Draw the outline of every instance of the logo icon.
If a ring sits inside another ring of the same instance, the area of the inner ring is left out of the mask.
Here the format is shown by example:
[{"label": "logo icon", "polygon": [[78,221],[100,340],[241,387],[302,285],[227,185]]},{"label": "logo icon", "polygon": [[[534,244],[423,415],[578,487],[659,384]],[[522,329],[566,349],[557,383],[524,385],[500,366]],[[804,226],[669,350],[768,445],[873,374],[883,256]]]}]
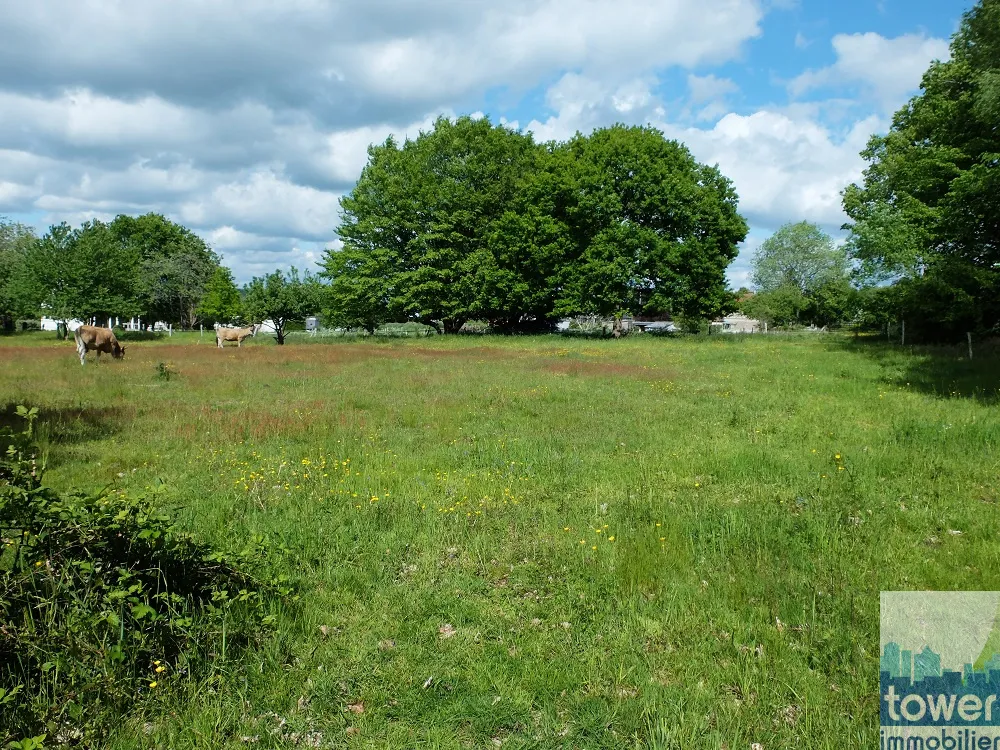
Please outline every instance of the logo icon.
[{"label": "logo icon", "polygon": [[880,600],[880,749],[885,750],[1000,750],[1000,592],[882,592]]}]

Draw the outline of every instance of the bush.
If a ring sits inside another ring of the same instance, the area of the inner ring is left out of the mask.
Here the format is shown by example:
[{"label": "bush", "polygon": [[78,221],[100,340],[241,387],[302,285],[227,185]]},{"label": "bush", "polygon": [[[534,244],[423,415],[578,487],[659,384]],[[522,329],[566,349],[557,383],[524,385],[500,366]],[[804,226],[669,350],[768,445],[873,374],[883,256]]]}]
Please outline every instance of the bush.
[{"label": "bush", "polygon": [[132,498],[121,492],[60,494],[41,485],[45,462],[32,435],[37,409],[17,408],[26,425],[23,431],[0,430],[0,448],[6,448],[0,467],[0,705],[0,747],[15,739],[46,733],[62,742],[70,738],[91,744],[106,727],[140,699],[166,689],[175,680],[207,677],[216,666],[261,636],[275,620],[276,596],[286,592],[272,583],[265,585],[244,570],[249,556],[224,556],[177,530],[170,517],[155,508],[155,495]]}]

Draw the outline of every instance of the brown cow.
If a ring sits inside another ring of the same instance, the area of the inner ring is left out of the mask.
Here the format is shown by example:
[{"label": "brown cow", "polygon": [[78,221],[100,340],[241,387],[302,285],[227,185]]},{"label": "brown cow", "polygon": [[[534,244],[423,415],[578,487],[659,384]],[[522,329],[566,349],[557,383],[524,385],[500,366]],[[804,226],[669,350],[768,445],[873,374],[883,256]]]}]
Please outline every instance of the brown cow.
[{"label": "brown cow", "polygon": [[237,341],[237,346],[241,348],[242,340],[248,337],[254,337],[260,326],[255,325],[247,328],[232,328],[220,326],[216,328],[217,342],[218,348],[223,348],[223,341]]},{"label": "brown cow", "polygon": [[96,358],[99,359],[102,352],[109,353],[116,359],[123,359],[126,349],[120,345],[111,329],[85,325],[80,325],[74,333],[74,337],[81,364],[85,364],[85,358],[87,351],[93,350],[97,352]]}]

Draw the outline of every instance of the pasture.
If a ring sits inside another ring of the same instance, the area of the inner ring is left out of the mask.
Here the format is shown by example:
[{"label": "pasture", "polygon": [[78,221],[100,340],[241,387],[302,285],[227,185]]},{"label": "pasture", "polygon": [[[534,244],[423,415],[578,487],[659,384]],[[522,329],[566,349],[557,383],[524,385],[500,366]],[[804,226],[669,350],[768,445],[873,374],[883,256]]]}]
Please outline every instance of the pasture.
[{"label": "pasture", "polygon": [[0,338],[0,406],[39,406],[53,486],[140,492],[153,486],[188,528],[227,550],[266,543],[272,572],[289,576],[299,593],[266,648],[218,665],[218,680],[200,685],[170,674],[112,738],[111,747],[644,748],[857,748],[874,746],[878,732],[878,591],[897,589],[1000,589],[1000,422],[996,392],[1000,357],[985,351],[970,363],[956,351],[917,352],[833,336],[586,339],[465,337],[269,345],[265,336],[219,351],[209,333],[127,343],[126,360],[80,366],[72,344],[40,334]]}]

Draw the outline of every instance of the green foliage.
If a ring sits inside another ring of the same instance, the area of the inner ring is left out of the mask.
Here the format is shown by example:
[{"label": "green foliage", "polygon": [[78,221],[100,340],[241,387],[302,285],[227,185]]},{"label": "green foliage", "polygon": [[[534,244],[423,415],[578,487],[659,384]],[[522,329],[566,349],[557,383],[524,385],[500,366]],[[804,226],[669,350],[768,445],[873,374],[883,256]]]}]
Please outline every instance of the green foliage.
[{"label": "green foliage", "polygon": [[220,267],[219,258],[201,238],[186,228],[154,213],[137,217],[120,215],[111,222],[108,228],[115,241],[122,246],[132,248],[139,253],[140,261],[138,294],[144,317],[188,328],[194,327],[198,321],[198,306],[216,272]]},{"label": "green foliage", "polygon": [[206,324],[210,325],[215,323],[228,324],[241,322],[243,313],[240,293],[234,282],[231,270],[223,266],[218,266],[214,271],[206,286],[204,295],[197,309],[197,314]]},{"label": "green foliage", "polygon": [[432,130],[399,146],[390,138],[382,145],[369,147],[369,161],[354,189],[340,201],[344,213],[338,232],[344,248],[326,253],[323,275],[332,282],[327,318],[334,325],[363,327],[372,332],[381,322],[415,320],[456,333],[468,318],[489,316],[497,306],[508,311],[497,290],[504,285],[502,265],[494,255],[501,218],[512,211],[514,198],[533,167],[537,152],[530,137],[482,119],[463,117],[454,122],[439,117]]},{"label": "green foliage", "polygon": [[593,313],[606,316],[670,313],[681,316],[704,318],[717,315],[731,302],[724,275],[748,229],[745,221],[737,212],[737,197],[731,183],[716,168],[699,164],[682,144],[667,140],[656,129],[617,125],[586,136],[577,135],[565,147],[571,190],[563,198],[560,214],[574,242],[573,257],[561,268],[561,289],[555,306],[558,314]]},{"label": "green foliage", "polygon": [[847,254],[844,249],[836,247],[832,238],[813,223],[804,221],[785,224],[763,243],[751,260],[752,279],[756,288],[764,293],[785,286],[797,287],[804,295],[808,295],[824,284],[843,280],[848,277],[849,269]]},{"label": "green foliage", "polygon": [[255,323],[271,319],[275,328],[275,339],[280,346],[285,342],[286,329],[290,323],[299,322],[322,308],[324,293],[318,279],[307,272],[300,278],[298,271],[293,267],[287,276],[278,269],[264,277],[256,277],[245,287],[243,305],[246,317]]},{"label": "green foliage", "polygon": [[[265,586],[242,569],[250,560],[236,556],[226,557],[177,530],[169,516],[156,508],[156,493],[131,498],[123,492],[91,495],[57,492],[42,485],[45,460],[32,436],[38,410],[19,407],[16,413],[26,422],[23,431],[0,430],[0,444],[8,445],[0,466],[0,654],[0,743],[44,733],[91,742],[135,702],[180,681],[203,678],[246,645],[259,639],[273,618]],[[21,747],[34,747],[31,740],[21,740]]]},{"label": "green foliage", "polygon": [[850,271],[847,250],[835,245],[833,239],[812,222],[786,223],[763,243],[753,256],[751,266],[753,282],[759,293],[744,297],[739,307],[747,316],[766,321],[773,326],[809,325],[826,326],[842,323],[854,318],[857,311],[857,293],[850,283]]},{"label": "green foliage", "polygon": [[750,296],[741,303],[740,310],[750,318],[765,321],[771,326],[789,326],[802,323],[803,312],[809,308],[809,301],[798,286],[789,284]]},{"label": "green foliage", "polygon": [[26,302],[24,289],[19,286],[17,271],[23,265],[30,250],[37,242],[37,238],[31,228],[17,223],[10,222],[0,217],[0,329],[8,332],[13,330],[16,319],[25,314],[34,312]]},{"label": "green foliage", "polygon": [[184,327],[193,327],[198,321],[198,306],[209,282],[219,267],[219,258],[200,238],[189,230],[155,213],[137,217],[121,215],[109,223],[93,220],[75,229],[64,223],[53,227],[37,242],[29,243],[21,263],[11,275],[10,287],[22,314],[44,314],[59,320],[96,318],[102,324],[110,317],[143,317]]},{"label": "green foliage", "polygon": [[[877,279],[916,278],[926,271],[939,283],[958,283],[953,292],[957,299],[977,285],[985,292],[997,284],[983,278],[983,273],[1000,276],[1000,134],[996,124],[1000,95],[1000,0],[981,0],[967,14],[952,41],[950,60],[933,62],[922,80],[922,92],[896,113],[889,134],[873,137],[863,155],[869,163],[862,185],[849,186],[844,193],[844,208],[851,220],[851,250],[865,276]],[[975,329],[988,330],[1000,323],[1000,311],[981,300],[977,307],[986,317],[968,320]],[[936,332],[942,334],[953,327],[942,318]],[[920,317],[929,322],[934,319],[930,307]],[[938,274],[933,267],[947,262],[949,269]]]},{"label": "green foliage", "polygon": [[730,301],[723,276],[748,228],[737,212],[733,186],[715,169],[697,163],[685,148],[652,129],[614,126],[560,145],[535,146],[530,135],[466,117],[453,121],[439,118],[433,130],[399,146],[392,139],[369,149],[369,161],[355,189],[342,199],[341,249],[327,251],[322,275],[332,283],[325,316],[331,324],[373,330],[386,321],[419,320],[446,332],[457,332],[468,319],[487,320],[494,331],[545,330],[560,315],[666,312],[703,317],[716,314]]}]

